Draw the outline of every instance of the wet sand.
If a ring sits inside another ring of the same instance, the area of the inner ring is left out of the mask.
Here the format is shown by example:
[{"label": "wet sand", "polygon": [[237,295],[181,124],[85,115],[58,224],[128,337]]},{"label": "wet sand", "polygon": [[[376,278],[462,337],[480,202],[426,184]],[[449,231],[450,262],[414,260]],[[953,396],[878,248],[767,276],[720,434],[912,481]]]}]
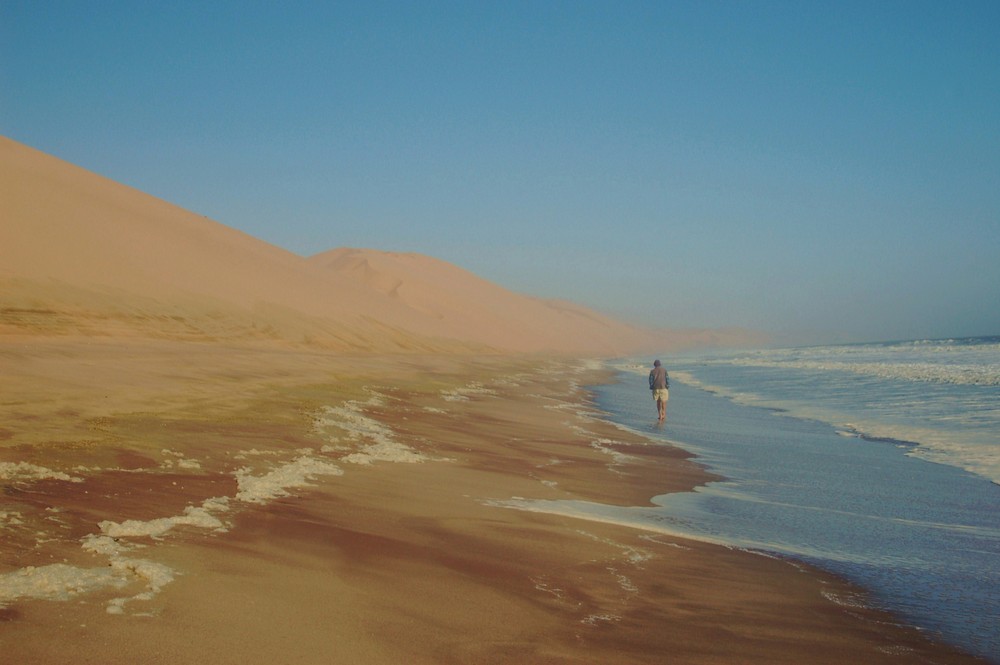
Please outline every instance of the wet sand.
[{"label": "wet sand", "polygon": [[[23,571],[118,569],[120,586],[65,587],[7,599],[0,610],[0,662],[27,663],[978,663],[895,623],[890,616],[860,606],[861,591],[825,574],[782,560],[623,527],[503,508],[510,498],[575,499],[644,506],[653,495],[694,487],[709,477],[682,452],[642,440],[594,417],[583,385],[602,379],[600,370],[564,361],[525,357],[354,357],[272,346],[256,348],[141,340],[10,338],[0,346],[0,598]],[[114,553],[81,547],[94,535]],[[225,498],[225,510],[205,500]]]}]

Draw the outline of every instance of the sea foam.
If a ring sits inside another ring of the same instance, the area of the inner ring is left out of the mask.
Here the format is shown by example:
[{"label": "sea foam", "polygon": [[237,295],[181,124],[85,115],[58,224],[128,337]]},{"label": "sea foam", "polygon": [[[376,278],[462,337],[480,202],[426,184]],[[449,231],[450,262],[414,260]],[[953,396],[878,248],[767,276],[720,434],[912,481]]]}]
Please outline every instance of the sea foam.
[{"label": "sea foam", "polygon": [[50,479],[72,482],[82,482],[82,478],[71,476],[65,473],[56,471],[37,465],[25,462],[0,462],[0,480],[15,481],[36,481]]},{"label": "sea foam", "polygon": [[124,587],[129,580],[110,566],[89,569],[63,564],[53,564],[39,567],[30,566],[16,571],[0,575],[0,607],[6,607],[10,602],[23,598],[54,600],[66,600],[74,596],[106,587]]},{"label": "sea foam", "polygon": [[235,473],[238,485],[238,490],[235,497],[237,501],[259,504],[265,504],[276,498],[289,496],[288,488],[308,486],[314,477],[321,475],[343,475],[342,469],[333,463],[315,458],[308,455],[304,455],[291,462],[279,466],[261,475],[253,475],[250,469],[244,467]]},{"label": "sea foam", "polygon": [[99,525],[103,534],[113,539],[143,537],[158,539],[163,537],[176,526],[189,526],[208,529],[225,530],[225,524],[211,513],[228,510],[228,500],[224,497],[207,499],[201,506],[187,506],[181,515],[163,518],[157,518],[149,521],[127,520],[121,523],[110,521],[102,521]]},{"label": "sea foam", "polygon": [[[362,413],[366,406],[382,405],[383,399],[380,395],[375,395],[366,402],[351,401],[340,407],[326,406],[314,420],[314,430],[333,444],[337,444],[341,440],[335,435],[338,431],[360,448],[342,456],[341,460],[350,464],[368,465],[378,461],[412,463],[427,461],[427,457],[414,451],[397,439],[394,431],[384,424]],[[327,453],[336,453],[343,452],[344,448],[339,445],[325,445],[322,450]]]},{"label": "sea foam", "polygon": [[[59,564],[36,567],[30,566],[0,575],[0,608],[18,599],[65,600],[98,590],[124,588],[132,584],[143,584],[142,590],[135,594],[110,600],[106,609],[110,614],[123,614],[128,603],[151,600],[179,574],[167,565],[132,555],[138,550],[146,550],[167,538],[179,527],[208,530],[213,533],[226,531],[229,525],[220,517],[233,507],[232,503],[263,505],[290,494],[290,489],[309,486],[316,477],[344,474],[340,466],[314,454],[344,451],[335,445],[326,445],[321,452],[309,448],[297,450],[298,456],[287,462],[273,462],[264,470],[243,467],[233,473],[238,485],[234,497],[211,497],[196,505],[189,505],[178,515],[142,520],[103,520],[98,525],[100,531],[81,538],[83,550],[107,560],[107,565],[90,568]],[[375,461],[418,462],[428,459],[399,442],[391,428],[361,413],[364,408],[385,405],[384,397],[371,390],[372,396],[365,402],[349,402],[341,407],[326,407],[315,420],[314,428],[332,444],[338,441],[331,430],[338,430],[356,445],[354,451],[340,458],[346,462],[364,465]],[[25,462],[2,462],[0,466],[0,480],[27,482],[50,479],[79,483],[83,479]],[[168,466],[176,465],[184,468],[199,468],[199,464],[180,453],[163,449]],[[251,449],[233,454],[234,459],[272,459],[282,452]],[[21,527],[24,518],[18,511],[0,510],[0,527]]]}]

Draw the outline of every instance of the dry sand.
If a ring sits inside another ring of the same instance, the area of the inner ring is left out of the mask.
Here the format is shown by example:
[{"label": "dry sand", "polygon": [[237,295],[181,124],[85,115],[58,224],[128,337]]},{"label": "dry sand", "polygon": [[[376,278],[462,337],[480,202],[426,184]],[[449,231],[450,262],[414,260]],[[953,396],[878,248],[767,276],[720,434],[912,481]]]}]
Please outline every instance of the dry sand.
[{"label": "dry sand", "polygon": [[[976,662],[850,601],[860,593],[838,580],[781,560],[612,525],[516,510],[498,505],[514,497],[586,499],[624,505],[644,505],[651,495],[690,488],[707,477],[678,450],[647,442],[593,417],[582,384],[601,375],[563,360],[521,357],[403,356],[353,357],[313,350],[164,341],[33,337],[5,339],[0,346],[0,487],[0,600],[0,663],[959,663]],[[27,596],[11,597],[15,582],[57,572],[75,574],[80,585],[28,586]],[[109,583],[84,584],[85,574],[115,572]]]},{"label": "dry sand", "polygon": [[737,340],[741,332],[650,333],[577,306],[514,294],[446,263],[411,254],[342,250],[305,259],[0,136],[0,663],[262,663],[956,663],[973,662],[853,602],[859,592],[832,578],[779,560],[634,529],[512,509],[511,499],[580,499],[643,506],[655,494],[692,488],[708,477],[679,451],[644,441],[594,417],[581,386],[601,373],[533,353],[616,354],[639,348]]},{"label": "dry sand", "polygon": [[[72,334],[156,337],[200,341],[279,341],[351,352],[453,352],[457,347],[523,352],[549,352],[615,355],[640,347],[665,348],[671,335],[654,334],[573,304],[536,299],[493,285],[453,265],[426,256],[368,251],[346,264],[327,253],[308,259],[0,136],[0,334]],[[676,334],[678,344],[691,335]]]}]

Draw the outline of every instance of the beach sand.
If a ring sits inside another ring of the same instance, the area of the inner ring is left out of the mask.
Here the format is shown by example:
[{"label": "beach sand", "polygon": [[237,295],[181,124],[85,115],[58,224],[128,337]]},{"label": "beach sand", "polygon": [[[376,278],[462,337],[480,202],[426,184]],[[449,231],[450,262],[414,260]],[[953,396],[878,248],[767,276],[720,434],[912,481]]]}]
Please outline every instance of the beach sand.
[{"label": "beach sand", "polygon": [[515,498],[588,500],[621,505],[646,505],[652,495],[691,488],[709,479],[683,452],[649,442],[596,418],[583,386],[607,377],[593,364],[526,356],[354,356],[274,345],[248,346],[135,339],[8,336],[0,344],[0,663],[54,663],[976,663],[861,604],[862,592],[823,573],[783,560],[619,526],[513,509],[503,503]]}]

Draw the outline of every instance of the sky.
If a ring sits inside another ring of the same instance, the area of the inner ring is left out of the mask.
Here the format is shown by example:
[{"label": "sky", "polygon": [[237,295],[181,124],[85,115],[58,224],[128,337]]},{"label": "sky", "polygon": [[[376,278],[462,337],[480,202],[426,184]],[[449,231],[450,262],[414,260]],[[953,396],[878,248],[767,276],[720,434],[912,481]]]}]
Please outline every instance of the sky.
[{"label": "sky", "polygon": [[519,292],[574,301],[641,325],[681,328],[749,327],[793,344],[1000,334],[1000,2],[845,1],[469,2],[153,2],[1,0],[0,5],[0,133],[304,256],[343,246],[429,254]]}]

